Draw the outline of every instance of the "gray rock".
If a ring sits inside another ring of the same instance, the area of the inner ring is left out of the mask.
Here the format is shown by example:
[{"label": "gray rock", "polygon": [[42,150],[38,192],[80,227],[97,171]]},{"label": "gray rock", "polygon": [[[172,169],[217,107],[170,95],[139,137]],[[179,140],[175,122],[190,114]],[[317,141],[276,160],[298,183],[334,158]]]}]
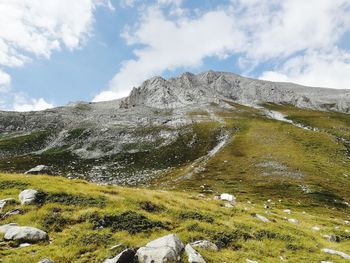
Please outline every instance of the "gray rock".
[{"label": "gray rock", "polygon": [[147,243],[145,247],[142,247],[138,249],[136,254],[140,262],[145,263],[159,263],[177,261],[179,258],[184,246],[180,239],[174,234],[167,235]]},{"label": "gray rock", "polygon": [[19,198],[22,205],[31,204],[35,203],[35,199],[37,194],[38,194],[38,191],[31,189],[26,189],[19,194]]},{"label": "gray rock", "polygon": [[185,252],[186,252],[188,258],[188,262],[191,263],[206,263],[206,262],[202,256],[195,250],[194,250],[190,244],[187,244],[185,248]]},{"label": "gray rock", "polygon": [[32,168],[24,173],[27,174],[31,174],[35,175],[40,174],[50,174],[50,168],[48,166],[44,165],[37,165],[36,167]]},{"label": "gray rock", "polygon": [[6,198],[8,199],[4,199],[0,200],[0,212],[2,212],[5,207],[10,204],[14,204],[16,203],[16,199],[12,198]]},{"label": "gray rock", "polygon": [[114,258],[105,260],[104,263],[132,263],[134,261],[135,255],[135,250],[131,249],[126,249],[120,253],[115,257]]},{"label": "gray rock", "polygon": [[252,214],[252,216],[258,219],[263,222],[270,222],[270,220],[265,217],[255,213],[256,214]]},{"label": "gray rock", "polygon": [[11,210],[7,212],[3,215],[0,217],[1,220],[3,220],[13,215],[22,214],[24,213],[23,210],[19,209],[13,209],[15,210]]},{"label": "gray rock", "polygon": [[39,263],[54,263],[51,259],[47,258],[44,259],[38,262]]},{"label": "gray rock", "polygon": [[18,226],[16,223],[11,223],[9,224],[8,224],[0,226],[0,233],[5,234],[9,229],[13,227]]},{"label": "gray rock", "polygon": [[217,245],[210,241],[206,240],[197,240],[199,241],[192,242],[191,245],[192,247],[197,248],[203,249],[205,250],[218,251],[218,249]]},{"label": "gray rock", "polygon": [[322,251],[329,254],[336,255],[337,255],[345,259],[346,259],[350,260],[350,255],[347,254],[343,252],[327,248],[324,248],[320,251]]},{"label": "gray rock", "polygon": [[47,240],[49,235],[45,232],[39,229],[33,227],[23,226],[11,226],[6,229],[6,231],[4,237],[5,240],[11,240],[23,242],[34,243]]}]

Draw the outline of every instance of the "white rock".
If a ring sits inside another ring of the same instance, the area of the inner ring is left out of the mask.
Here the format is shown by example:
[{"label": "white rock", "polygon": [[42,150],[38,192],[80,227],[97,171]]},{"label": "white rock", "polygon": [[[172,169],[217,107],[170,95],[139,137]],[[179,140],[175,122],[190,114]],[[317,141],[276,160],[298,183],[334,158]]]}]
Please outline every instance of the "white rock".
[{"label": "white rock", "polygon": [[25,174],[49,174],[50,172],[50,168],[48,166],[44,165],[37,165],[37,166],[25,172]]},{"label": "white rock", "polygon": [[220,199],[223,200],[229,201],[230,202],[234,202],[236,201],[236,197],[230,194],[224,193],[220,195]]},{"label": "white rock", "polygon": [[327,248],[324,248],[320,251],[322,251],[329,254],[336,255],[337,255],[345,259],[349,259],[350,261],[350,255],[347,254],[343,252]]},{"label": "white rock", "polygon": [[29,204],[31,204],[35,202],[36,195],[38,194],[38,191],[31,189],[26,189],[19,194],[19,198],[22,205]]},{"label": "white rock", "polygon": [[140,262],[145,263],[161,263],[170,261],[170,262],[178,260],[180,254],[184,247],[183,243],[180,240],[175,234],[171,234],[157,239],[147,243],[145,247],[142,247],[138,249],[136,254]]},{"label": "white rock", "polygon": [[188,262],[191,263],[206,263],[206,262],[202,256],[195,250],[194,250],[190,244],[187,244],[185,248],[185,252],[186,252],[188,258]]},{"label": "white rock", "polygon": [[6,198],[8,199],[4,199],[0,200],[0,212],[2,212],[5,207],[9,204],[14,204],[16,203],[16,199],[12,198]]},{"label": "white rock", "polygon": [[320,229],[320,227],[316,226],[312,227],[312,230],[317,231],[321,230]]},{"label": "white rock", "polygon": [[350,225],[350,220],[346,220],[345,222],[344,220],[344,223]]},{"label": "white rock", "polygon": [[297,224],[299,221],[298,220],[293,218],[289,218],[288,221],[289,222],[295,224]]},{"label": "white rock", "polygon": [[331,261],[322,261],[319,263],[334,263]]},{"label": "white rock", "polygon": [[246,258],[246,263],[258,263],[258,262],[253,260],[247,259]]},{"label": "white rock", "polygon": [[5,233],[4,238],[6,240],[13,240],[23,242],[33,243],[46,240],[48,239],[48,237],[47,233],[39,229],[33,227],[21,226],[11,226],[13,227],[9,227]]},{"label": "white rock", "polygon": [[265,222],[270,222],[270,220],[265,217],[258,214],[253,214],[253,217],[258,218],[260,221]]},{"label": "white rock", "polygon": [[210,241],[206,240],[199,240],[194,242],[193,243],[192,241],[191,246],[195,248],[197,247],[205,250],[218,251],[218,249],[217,245]]},{"label": "white rock", "polygon": [[284,213],[291,214],[291,210],[290,209],[287,209],[283,210]]},{"label": "white rock", "polygon": [[31,244],[29,243],[23,243],[18,246],[21,247],[21,248],[31,246]]},{"label": "white rock", "polygon": [[44,259],[38,262],[39,263],[54,263],[51,259],[47,258]]},{"label": "white rock", "polygon": [[224,206],[226,208],[233,208],[234,206],[233,205],[229,203],[225,203]]},{"label": "white rock", "polygon": [[8,224],[0,226],[0,233],[4,234],[12,227],[19,226],[15,223],[12,223]]}]

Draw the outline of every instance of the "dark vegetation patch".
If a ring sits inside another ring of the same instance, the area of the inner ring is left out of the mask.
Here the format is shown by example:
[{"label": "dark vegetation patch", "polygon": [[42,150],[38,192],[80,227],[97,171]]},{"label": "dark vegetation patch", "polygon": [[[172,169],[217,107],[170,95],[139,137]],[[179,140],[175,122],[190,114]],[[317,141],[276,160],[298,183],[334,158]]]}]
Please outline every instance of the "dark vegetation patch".
[{"label": "dark vegetation patch", "polygon": [[164,210],[164,207],[157,205],[149,201],[142,201],[144,202],[140,202],[140,208],[148,212],[153,213],[162,212],[160,211]]},{"label": "dark vegetation patch", "polygon": [[259,230],[253,234],[254,238],[254,239],[259,240],[269,239],[271,240],[276,239],[284,241],[292,241],[292,237],[288,235],[284,235],[279,233],[277,233],[267,230]]},{"label": "dark vegetation patch", "polygon": [[101,196],[97,197],[94,197],[82,195],[76,195],[63,192],[53,193],[48,193],[41,191],[40,190],[36,197],[36,203],[40,204],[44,204],[45,202],[60,203],[58,204],[77,206],[85,206],[104,207],[106,204],[106,198]]},{"label": "dark vegetation patch", "polygon": [[220,248],[226,248],[228,247],[237,248],[235,242],[242,241],[246,241],[253,238],[253,235],[243,230],[235,229],[236,230],[227,231],[223,231],[215,232],[211,234],[211,240]]},{"label": "dark vegetation patch", "polygon": [[179,218],[183,220],[196,220],[209,223],[213,223],[214,221],[214,220],[211,216],[205,215],[195,211],[190,211],[186,212],[181,212]]},{"label": "dark vegetation patch", "polygon": [[8,138],[0,140],[0,152],[4,152],[8,155],[21,154],[27,153],[39,150],[43,148],[53,133],[52,131],[37,131],[39,132],[34,132],[28,135],[25,135]]},{"label": "dark vegetation patch", "polygon": [[53,231],[56,232],[62,232],[67,225],[74,223],[73,220],[63,217],[60,211],[56,209],[55,211],[55,209],[52,211],[44,217],[41,224],[46,231],[49,232]]},{"label": "dark vegetation patch", "polygon": [[86,214],[80,218],[80,221],[87,221],[93,225],[93,229],[106,228],[111,228],[112,231],[123,231],[123,230],[127,231],[131,234],[135,234],[141,232],[150,230],[155,228],[166,229],[166,226],[162,222],[158,221],[153,221],[144,216],[133,211],[128,211],[121,214],[113,215],[104,215],[102,216],[97,213]]},{"label": "dark vegetation patch", "polygon": [[344,201],[345,201],[343,198],[337,195],[330,191],[326,190],[319,190],[321,191],[316,191],[308,194],[312,199],[316,201],[318,205],[321,204],[327,205],[328,206],[340,208],[344,209],[348,208],[348,207]]},{"label": "dark vegetation patch", "polygon": [[[95,232],[91,233],[85,233],[83,234],[78,232],[74,232],[65,240],[64,245],[67,246],[75,246],[80,248],[79,252],[79,256],[85,253],[93,251],[98,248],[110,246],[109,245],[114,241],[112,235],[108,233],[101,233]],[[88,262],[92,262],[94,261],[90,261]]]},{"label": "dark vegetation patch", "polygon": [[14,181],[10,180],[6,180],[4,181],[0,181],[0,190],[11,189],[18,189],[23,190],[29,186],[29,184],[24,182]]}]

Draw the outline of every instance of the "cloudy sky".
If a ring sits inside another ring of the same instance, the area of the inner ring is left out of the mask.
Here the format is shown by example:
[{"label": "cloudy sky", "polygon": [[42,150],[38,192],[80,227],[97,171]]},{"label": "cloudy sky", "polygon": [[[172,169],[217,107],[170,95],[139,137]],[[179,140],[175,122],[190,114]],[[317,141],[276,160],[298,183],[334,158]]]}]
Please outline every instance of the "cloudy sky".
[{"label": "cloudy sky", "polygon": [[21,111],[38,110],[63,105],[71,101],[103,101],[126,96],[133,86],[137,86],[144,80],[155,75],[170,77],[185,71],[198,72],[209,70],[229,71],[256,78],[278,81],[289,81],[306,85],[350,89],[350,0],[175,0],[0,0],[0,109]]}]

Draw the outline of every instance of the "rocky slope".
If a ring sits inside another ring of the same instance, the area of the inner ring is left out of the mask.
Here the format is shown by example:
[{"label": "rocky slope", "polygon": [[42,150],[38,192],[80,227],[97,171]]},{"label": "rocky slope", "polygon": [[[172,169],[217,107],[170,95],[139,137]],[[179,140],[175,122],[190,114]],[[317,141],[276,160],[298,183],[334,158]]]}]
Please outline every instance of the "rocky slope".
[{"label": "rocky slope", "polygon": [[[39,112],[20,113],[16,112],[0,112],[0,171],[23,172],[37,165],[49,165],[53,174],[61,174],[71,177],[85,178],[93,181],[135,185],[142,184],[152,185],[154,180],[160,179],[169,172],[192,164],[198,170],[219,151],[236,135],[245,129],[245,125],[257,119],[265,121],[272,117],[284,121],[284,116],[275,111],[269,111],[266,103],[275,103],[285,109],[289,104],[305,109],[329,111],[348,112],[350,105],[350,91],[304,87],[295,84],[270,82],[245,78],[234,74],[211,71],[196,75],[186,72],[178,77],[166,80],[158,76],[146,81],[138,88],[134,88],[128,98],[100,103],[75,103],[62,107]],[[348,142],[347,133],[337,137],[346,146]],[[185,179],[193,172],[190,168],[188,173],[181,174]],[[347,129],[349,123],[345,123],[340,129]]]}]

